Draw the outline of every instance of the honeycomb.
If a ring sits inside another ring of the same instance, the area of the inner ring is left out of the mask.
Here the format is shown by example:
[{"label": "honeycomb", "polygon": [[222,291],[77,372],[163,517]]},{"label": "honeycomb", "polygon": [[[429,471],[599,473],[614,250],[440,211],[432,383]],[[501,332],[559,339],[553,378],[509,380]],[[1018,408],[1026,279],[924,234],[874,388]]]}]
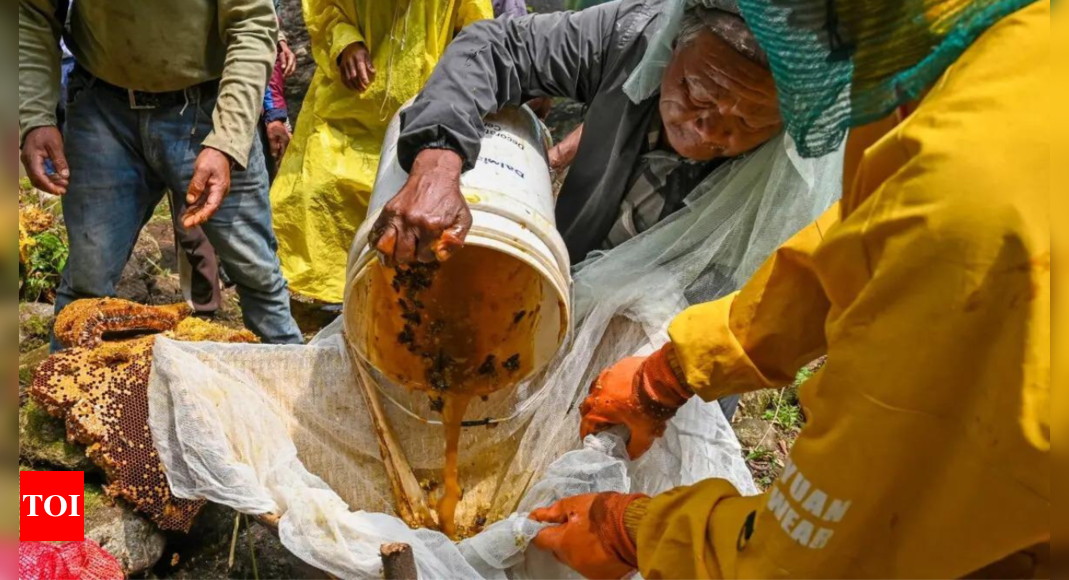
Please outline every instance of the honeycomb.
[{"label": "honeycomb", "polygon": [[108,298],[77,301],[66,307],[56,321],[54,331],[57,340],[66,347],[94,348],[101,345],[106,335],[129,336],[138,333],[159,333],[173,329],[193,312],[187,304],[180,304],[165,306],[146,306],[122,300]]},{"label": "honeycomb", "polygon": [[151,368],[153,343],[160,334],[106,341],[109,336],[128,336],[133,333],[156,332],[177,340],[255,343],[257,338],[247,331],[235,331],[188,316],[190,310],[184,305],[149,307],[114,299],[76,301],[62,312],[56,324],[57,338],[70,348],[49,358],[37,371],[29,395],[50,414],[66,420],[68,439],[87,446],[87,457],[104,470],[108,483],[105,489],[109,496],[123,498],[162,529],[187,532],[205,502],[179,499],[171,495],[163,466],[155,450],[148,422],[147,386]]}]

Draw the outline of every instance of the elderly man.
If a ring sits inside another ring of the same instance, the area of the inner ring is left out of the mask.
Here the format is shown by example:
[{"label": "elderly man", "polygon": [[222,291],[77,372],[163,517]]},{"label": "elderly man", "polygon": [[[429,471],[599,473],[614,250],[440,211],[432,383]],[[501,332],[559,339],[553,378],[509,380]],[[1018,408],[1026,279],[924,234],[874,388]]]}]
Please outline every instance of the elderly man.
[{"label": "elderly man", "polygon": [[[381,253],[398,263],[443,259],[462,243],[472,218],[459,189],[460,172],[472,168],[478,159],[483,115],[543,95],[572,98],[589,106],[582,137],[558,202],[558,226],[576,263],[592,250],[621,243],[679,208],[684,197],[723,160],[747,153],[778,133],[781,127],[772,77],[754,38],[739,17],[727,11],[701,8],[690,11],[657,94],[636,103],[624,93],[623,85],[663,23],[665,10],[660,0],[620,0],[576,13],[558,13],[476,23],[454,41],[414,105],[404,112],[398,152],[402,166],[410,172],[409,180],[380,216],[372,237]],[[717,0],[716,5],[732,9],[734,1]]]},{"label": "elderly man", "polygon": [[268,180],[256,126],[275,52],[277,22],[272,0],[198,0],[153,2],[80,0],[71,8],[69,43],[78,63],[69,80],[67,124],[61,136],[55,115],[60,79],[60,0],[20,0],[19,5],[19,94],[23,163],[35,187],[63,197],[63,209],[70,240],[70,258],[57,295],[57,312],[76,299],[112,295],[141,229],[167,190],[179,194],[176,213],[184,212],[182,227],[201,226],[238,289],[246,326],[268,343],[301,343],[303,337],[290,314],[289,293],[279,267],[268,196]]},{"label": "elderly man", "polygon": [[[563,156],[573,163],[558,200],[557,221],[574,263],[583,260],[590,251],[617,246],[678,210],[689,192],[725,160],[744,154],[775,136],[781,127],[772,76],[751,32],[736,13],[733,0],[707,0],[725,10],[698,7],[687,12],[658,93],[636,102],[624,92],[624,84],[660,31],[665,12],[662,0],[624,0],[573,13],[558,13],[476,23],[455,40],[414,105],[404,112],[398,155],[411,177],[380,215],[372,236],[380,253],[397,263],[443,259],[462,244],[472,219],[459,187],[460,172],[472,168],[478,158],[484,114],[537,97],[556,96],[573,98],[590,106],[583,129],[562,142],[551,157]],[[719,402],[729,420],[737,408],[738,396]]]}]

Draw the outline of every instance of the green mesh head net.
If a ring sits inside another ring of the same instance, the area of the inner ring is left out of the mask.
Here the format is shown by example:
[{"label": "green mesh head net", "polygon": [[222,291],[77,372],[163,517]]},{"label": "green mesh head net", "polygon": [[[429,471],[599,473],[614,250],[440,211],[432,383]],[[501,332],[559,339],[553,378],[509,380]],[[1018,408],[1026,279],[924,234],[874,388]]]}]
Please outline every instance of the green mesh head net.
[{"label": "green mesh head net", "polygon": [[848,129],[883,118],[900,105],[919,97],[984,31],[999,20],[1036,0],[737,0],[742,13],[768,56],[776,82],[785,126],[803,156],[816,157],[829,153],[840,145]]}]

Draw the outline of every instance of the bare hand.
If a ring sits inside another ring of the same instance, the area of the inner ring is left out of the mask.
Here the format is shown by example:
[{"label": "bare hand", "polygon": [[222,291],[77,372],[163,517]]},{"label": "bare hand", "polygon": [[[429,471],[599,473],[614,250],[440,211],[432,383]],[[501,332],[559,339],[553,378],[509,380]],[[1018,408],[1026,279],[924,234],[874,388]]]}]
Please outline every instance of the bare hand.
[{"label": "bare hand", "polygon": [[550,169],[555,172],[559,172],[569,167],[575,159],[582,137],[584,126],[581,124],[560,142],[551,149],[549,153],[549,159]]},{"label": "bare hand", "polygon": [[545,121],[551,111],[553,104],[552,98],[548,97],[538,97],[525,103],[541,120]]},{"label": "bare hand", "polygon": [[[65,195],[69,186],[70,170],[65,156],[63,138],[58,128],[54,126],[46,126],[33,129],[26,136],[22,149],[21,160],[32,184],[38,189],[54,195]],[[50,176],[46,170],[46,163],[49,159],[55,170]]]},{"label": "bare hand", "polygon": [[296,57],[290,48],[287,41],[283,40],[278,42],[278,57],[281,62],[283,77],[288,78],[294,74],[296,69]]},{"label": "bare hand", "polygon": [[417,261],[426,263],[446,260],[462,246],[472,223],[470,210],[460,190],[460,179],[463,163],[461,156],[451,150],[427,149],[418,154],[407,182],[393,199],[384,207],[371,232],[370,240],[388,265],[403,265]]},{"label": "bare hand", "polygon": [[229,191],[231,183],[231,160],[227,155],[213,148],[205,148],[198,156],[195,162],[193,176],[190,182],[186,200],[188,206],[182,220],[184,227],[188,229],[205,223],[219,208],[223,200]]},{"label": "bare hand", "polygon": [[367,90],[375,79],[376,71],[371,56],[364,43],[358,42],[346,47],[339,57],[338,61],[342,79],[346,87],[361,93]]},{"label": "bare hand", "polygon": [[292,138],[292,134],[284,122],[280,120],[269,122],[266,129],[271,154],[276,163],[280,162],[285,153]]}]

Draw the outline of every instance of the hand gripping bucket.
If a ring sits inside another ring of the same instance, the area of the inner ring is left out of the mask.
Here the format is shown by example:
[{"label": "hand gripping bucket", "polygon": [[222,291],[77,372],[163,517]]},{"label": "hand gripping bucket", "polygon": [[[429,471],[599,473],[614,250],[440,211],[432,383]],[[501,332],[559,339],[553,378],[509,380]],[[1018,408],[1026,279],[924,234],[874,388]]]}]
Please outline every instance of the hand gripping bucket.
[{"label": "hand gripping bucket", "polygon": [[[384,205],[403,187],[409,175],[397,164],[397,141],[400,129],[400,114],[396,115],[388,128],[368,217],[355,238],[348,265],[344,320],[346,339],[359,361],[369,369],[384,398],[426,423],[441,424],[441,407],[434,398],[433,378],[438,352],[450,351],[449,363],[465,367],[465,373],[488,377],[466,411],[465,427],[492,425],[519,415],[527,405],[535,404],[542,382],[530,380],[554,358],[567,336],[571,323],[570,267],[567,249],[556,229],[552,183],[546,155],[549,139],[544,127],[527,107],[510,107],[486,118],[481,154],[474,168],[462,175],[461,188],[472,212],[473,224],[463,248],[437,271],[437,283],[465,288],[451,305],[439,305],[439,311],[470,313],[471,323],[463,336],[452,335],[433,340],[442,348],[406,348],[408,332],[434,332],[433,307],[412,314],[425,298],[409,293],[392,270],[383,267],[367,238]],[[470,339],[471,343],[461,356],[454,347],[457,342]]]}]

